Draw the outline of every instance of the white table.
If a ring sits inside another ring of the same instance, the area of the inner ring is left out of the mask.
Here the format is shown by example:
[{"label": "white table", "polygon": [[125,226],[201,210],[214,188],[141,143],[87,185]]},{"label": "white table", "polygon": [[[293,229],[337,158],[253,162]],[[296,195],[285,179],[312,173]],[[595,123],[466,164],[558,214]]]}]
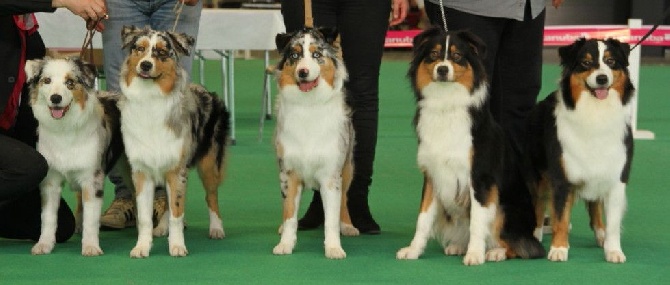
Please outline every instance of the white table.
[{"label": "white table", "polygon": [[[211,50],[222,56],[222,69],[224,76],[223,81],[224,98],[231,114],[231,138],[234,144],[236,138],[235,131],[234,50],[272,50],[276,49],[274,40],[277,33],[285,32],[282,16],[279,10],[243,9],[203,9],[200,22],[199,32],[196,45],[196,51]],[[53,13],[36,13],[40,27],[40,32],[47,48],[72,49],[80,49],[86,33],[84,21],[79,17],[74,15],[66,9],[59,9]],[[96,33],[93,40],[93,48],[102,48],[102,41],[100,33]],[[266,51],[266,66],[269,60]]]}]

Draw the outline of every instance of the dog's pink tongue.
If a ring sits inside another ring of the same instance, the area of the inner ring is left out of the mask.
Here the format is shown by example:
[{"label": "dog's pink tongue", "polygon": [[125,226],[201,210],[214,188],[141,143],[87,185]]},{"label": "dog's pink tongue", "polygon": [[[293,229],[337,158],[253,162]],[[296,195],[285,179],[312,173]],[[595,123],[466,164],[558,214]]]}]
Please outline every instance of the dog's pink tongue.
[{"label": "dog's pink tongue", "polygon": [[65,110],[63,109],[51,109],[51,114],[53,118],[58,119],[62,118],[64,114]]},{"label": "dog's pink tongue", "polygon": [[315,81],[307,82],[301,82],[298,84],[299,88],[302,92],[307,92],[311,90],[318,85],[318,80],[313,80]]},{"label": "dog's pink tongue", "polygon": [[602,100],[607,98],[608,94],[608,89],[606,88],[597,88],[599,89],[595,89],[595,94],[598,99]]}]

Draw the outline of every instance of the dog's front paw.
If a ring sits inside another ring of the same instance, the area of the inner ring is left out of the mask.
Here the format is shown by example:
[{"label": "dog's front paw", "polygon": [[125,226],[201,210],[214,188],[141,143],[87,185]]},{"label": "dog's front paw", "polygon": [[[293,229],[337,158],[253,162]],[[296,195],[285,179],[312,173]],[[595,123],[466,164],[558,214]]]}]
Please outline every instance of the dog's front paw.
[{"label": "dog's front paw", "polygon": [[449,244],[444,250],[444,254],[449,256],[458,255],[456,256],[464,255],[466,251],[466,247],[464,246],[452,244]]},{"label": "dog's front paw", "polygon": [[360,233],[358,229],[351,224],[340,223],[340,231],[342,235],[347,236],[358,236]]},{"label": "dog's front paw", "polygon": [[494,248],[486,252],[486,261],[492,261],[497,262],[505,260],[507,258],[506,253],[506,249],[504,248]]},{"label": "dog's front paw", "polygon": [[343,249],[342,247],[326,247],[325,250],[325,256],[330,259],[342,259],[346,258],[346,253]]},{"label": "dog's front paw", "polygon": [[31,250],[31,254],[36,255],[42,255],[51,253],[54,247],[54,243],[42,242],[37,242],[39,243],[35,244]]},{"label": "dog's front paw", "polygon": [[485,256],[484,252],[467,252],[463,259],[463,263],[468,266],[477,265],[483,264],[485,260]]},{"label": "dog's front paw", "polygon": [[82,256],[98,256],[104,254],[101,248],[97,245],[84,245],[83,247],[82,245],[82,250],[81,252]]},{"label": "dog's front paw", "polygon": [[606,250],[605,255],[607,262],[614,263],[623,263],[626,261],[626,257],[622,251],[618,250],[613,250],[611,251],[607,251]]},{"label": "dog's front paw", "polygon": [[212,239],[221,239],[225,238],[225,233],[223,229],[221,228],[210,228],[209,233],[209,238]]},{"label": "dog's front paw", "polygon": [[169,251],[171,256],[176,257],[183,257],[187,255],[188,255],[188,251],[184,245],[170,245],[170,247]]},{"label": "dog's front paw", "polygon": [[150,246],[146,245],[137,245],[131,250],[130,255],[130,257],[133,258],[142,258],[149,257],[150,250]]},{"label": "dog's front paw", "polygon": [[564,247],[554,247],[552,246],[548,254],[548,259],[551,261],[567,261],[568,259],[568,248]]},{"label": "dog's front paw", "polygon": [[273,254],[278,255],[285,255],[292,254],[293,248],[295,246],[288,244],[284,243],[280,243],[274,247],[273,250]]},{"label": "dog's front paw", "polygon": [[421,250],[409,246],[407,247],[402,248],[397,252],[396,257],[398,259],[414,260],[418,259],[422,252]]}]

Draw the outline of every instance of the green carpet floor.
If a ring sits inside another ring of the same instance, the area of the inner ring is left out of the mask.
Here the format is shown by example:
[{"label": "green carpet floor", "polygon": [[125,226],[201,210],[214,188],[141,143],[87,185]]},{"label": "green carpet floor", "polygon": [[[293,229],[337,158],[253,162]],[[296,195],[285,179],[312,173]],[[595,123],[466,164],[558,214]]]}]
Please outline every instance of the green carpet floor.
[{"label": "green carpet floor", "polygon": [[[415,106],[406,76],[407,62],[386,60],[382,67],[380,98],[381,109],[378,147],[370,204],[375,216],[382,227],[382,234],[377,236],[343,237],[342,242],[348,257],[344,260],[327,260],[323,254],[323,230],[299,232],[297,245],[292,256],[275,256],[270,252],[279,239],[277,228],[281,220],[281,201],[276,164],[271,143],[274,121],[266,121],[264,141],[258,142],[258,123],[264,64],[261,60],[236,60],[237,145],[230,147],[226,181],[222,187],[220,201],[227,237],[223,240],[207,239],[208,223],[203,191],[197,175],[191,175],[186,213],[188,228],[185,233],[189,256],[182,258],[169,257],[166,238],[155,238],[151,257],[142,260],[130,259],[129,252],[136,242],[136,229],[101,232],[101,245],[105,254],[99,257],[81,257],[80,252],[80,236],[76,235],[69,242],[57,245],[52,254],[44,256],[30,256],[31,241],[0,240],[0,284],[338,284],[387,283],[403,284],[660,284],[667,282],[670,265],[670,218],[666,215],[668,176],[666,169],[670,164],[670,96],[670,66],[643,66],[641,72],[639,128],[654,131],[656,139],[647,141],[637,140],[631,180],[628,189],[629,208],[624,221],[622,245],[628,259],[626,264],[609,264],[604,261],[602,249],[596,246],[581,201],[573,210],[573,229],[570,236],[571,248],[568,262],[553,263],[545,259],[531,260],[512,260],[473,267],[462,266],[461,257],[445,257],[436,242],[431,242],[420,260],[400,261],[395,259],[395,252],[410,242],[414,232],[422,181],[415,159],[416,141],[411,125]],[[221,94],[219,64],[212,61],[206,63],[208,88]],[[545,66],[543,96],[555,88],[559,70],[557,66]],[[302,211],[311,197],[311,192],[303,195]],[[113,195],[108,183],[105,208]],[[73,193],[64,193],[71,202]],[[548,248],[549,235],[543,244]]]}]

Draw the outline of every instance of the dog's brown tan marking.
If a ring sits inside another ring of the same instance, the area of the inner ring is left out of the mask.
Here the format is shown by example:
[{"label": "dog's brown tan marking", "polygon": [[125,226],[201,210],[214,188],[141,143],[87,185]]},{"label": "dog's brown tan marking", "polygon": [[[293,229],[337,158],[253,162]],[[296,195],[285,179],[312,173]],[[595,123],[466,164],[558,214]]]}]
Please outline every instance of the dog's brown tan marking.
[{"label": "dog's brown tan marking", "polygon": [[[440,61],[436,60],[430,62],[422,61],[417,70],[416,75],[416,85],[417,89],[421,90],[433,81],[433,73],[435,66]],[[437,44],[432,50],[433,53],[437,53],[439,55],[442,48],[442,45]]]},{"label": "dog's brown tan marking", "polygon": [[348,197],[347,193],[349,189],[351,182],[353,179],[354,166],[350,156],[348,156],[343,167],[342,172],[342,184],[341,189],[342,193],[341,198],[340,217],[340,221],[348,225],[352,225],[351,217],[350,216],[347,203]]},{"label": "dog's brown tan marking", "polygon": [[605,229],[605,226],[602,219],[603,215],[603,205],[602,201],[587,201],[587,207],[589,215],[590,221],[590,226],[596,235],[597,243],[601,246],[604,241],[598,236],[598,232],[604,233]]},{"label": "dog's brown tan marking", "polygon": [[218,150],[213,146],[208,153],[197,163],[198,172],[202,180],[206,193],[206,200],[209,210],[215,213],[219,218],[221,217],[218,202],[218,187],[224,179],[224,165],[217,165],[217,156]]},{"label": "dog's brown tan marking", "polygon": [[[589,76],[593,73],[594,69],[589,69],[582,72],[575,72],[571,74],[570,79],[570,89],[573,102],[578,102],[582,92],[588,91],[588,87],[586,85],[586,81]],[[592,55],[587,53],[582,61],[593,61]]]},{"label": "dog's brown tan marking", "polygon": [[470,64],[466,61],[464,65],[462,65],[454,61],[459,61],[462,53],[456,46],[450,46],[450,52],[451,56],[454,62],[452,62],[454,77],[454,81],[459,83],[466,87],[468,91],[472,92],[475,86],[473,85],[475,81],[474,78],[474,73]]},{"label": "dog's brown tan marking", "polygon": [[132,174],[132,179],[136,189],[136,195],[139,195],[143,190],[144,192],[144,184],[147,178],[144,172],[138,171],[134,171]]},{"label": "dog's brown tan marking", "polygon": [[[161,57],[163,58],[158,58],[154,61],[155,65],[156,75],[159,76],[156,80],[158,81],[157,83],[164,94],[170,94],[173,90],[177,81],[178,76],[176,62],[173,58],[167,57]],[[167,53],[166,42],[160,41],[156,44],[155,48],[159,54],[159,55]]]},{"label": "dog's brown tan marking", "polygon": [[422,193],[420,208],[420,213],[424,213],[428,211],[428,209],[433,202],[434,196],[434,192],[432,178],[428,174],[424,172],[424,183]]},{"label": "dog's brown tan marking", "polygon": [[292,171],[287,171],[287,179],[286,188],[284,192],[285,196],[283,200],[283,222],[291,218],[295,215],[296,210],[295,205],[295,200],[299,193],[299,188],[302,183],[301,179],[296,172]]},{"label": "dog's brown tan marking", "polygon": [[571,216],[571,210],[574,200],[574,191],[570,190],[568,194],[563,208],[562,212],[559,213],[554,207],[554,203],[549,203],[552,205],[551,208],[552,215],[551,220],[553,235],[551,246],[556,248],[561,247],[568,248],[569,246],[568,238],[570,218]]},{"label": "dog's brown tan marking", "polygon": [[186,184],[186,169],[179,167],[177,167],[166,172],[166,183],[169,188],[169,202],[170,212],[173,217],[179,217],[183,215],[185,206]]},{"label": "dog's brown tan marking", "polygon": [[79,105],[81,109],[85,109],[86,102],[88,99],[88,93],[86,89],[85,91],[85,86],[78,82],[76,78],[77,77],[70,73],[66,75],[65,80],[66,87],[71,90],[74,101]]},{"label": "dog's brown tan marking", "polygon": [[[616,68],[612,69],[613,81],[610,88],[616,90],[622,102],[628,87],[629,79],[626,74],[624,69],[619,69]],[[604,60],[612,59],[613,57],[612,53],[609,50],[604,52]]]}]

